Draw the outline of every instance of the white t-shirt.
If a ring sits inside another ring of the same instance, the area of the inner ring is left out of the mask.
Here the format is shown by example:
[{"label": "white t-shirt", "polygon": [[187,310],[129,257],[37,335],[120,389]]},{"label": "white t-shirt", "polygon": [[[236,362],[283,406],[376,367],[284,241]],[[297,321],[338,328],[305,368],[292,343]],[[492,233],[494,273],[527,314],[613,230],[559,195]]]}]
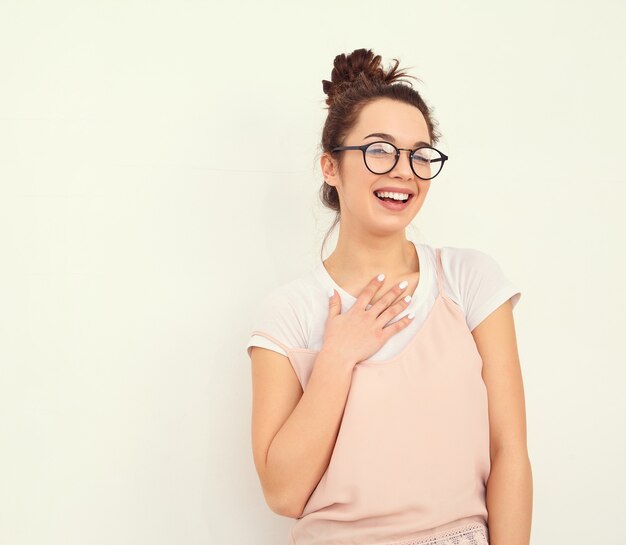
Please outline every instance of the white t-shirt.
[{"label": "white t-shirt", "polygon": [[[257,334],[252,335],[246,348],[249,356],[251,346],[258,346],[273,350],[287,356],[284,350],[274,342],[259,333],[267,333],[291,349],[321,350],[329,306],[327,291],[334,286],[341,298],[341,311],[345,313],[354,303],[356,298],[341,289],[333,280],[321,261],[300,277],[276,288],[262,299],[254,315],[253,329]],[[522,293],[505,275],[496,261],[489,255],[479,250],[470,248],[442,247],[441,256],[444,277],[443,286],[446,293],[464,312],[469,330],[473,329],[504,302],[511,298],[514,308]],[[395,334],[372,356],[371,360],[383,360],[394,357],[405,347],[424,322],[436,299],[438,292],[436,272],[435,249],[429,245],[411,241],[415,246],[419,260],[420,272],[417,286],[409,305],[389,323],[395,322],[411,312],[415,313],[415,317],[409,325]]]}]

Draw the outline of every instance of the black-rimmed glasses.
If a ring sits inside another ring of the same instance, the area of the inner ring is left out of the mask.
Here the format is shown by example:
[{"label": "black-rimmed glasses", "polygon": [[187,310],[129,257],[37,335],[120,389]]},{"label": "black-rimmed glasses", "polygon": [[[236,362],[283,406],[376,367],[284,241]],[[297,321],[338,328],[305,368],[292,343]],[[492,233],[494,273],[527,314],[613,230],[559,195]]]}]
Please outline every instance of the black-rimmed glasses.
[{"label": "black-rimmed glasses", "polygon": [[394,144],[384,141],[377,141],[359,146],[344,146],[332,148],[332,152],[348,150],[362,150],[364,162],[369,171],[375,174],[384,174],[390,172],[396,165],[400,156],[400,151],[404,150],[409,152],[411,169],[417,177],[423,180],[430,180],[439,174],[449,156],[430,146],[422,146],[412,150],[404,148],[397,148]]}]

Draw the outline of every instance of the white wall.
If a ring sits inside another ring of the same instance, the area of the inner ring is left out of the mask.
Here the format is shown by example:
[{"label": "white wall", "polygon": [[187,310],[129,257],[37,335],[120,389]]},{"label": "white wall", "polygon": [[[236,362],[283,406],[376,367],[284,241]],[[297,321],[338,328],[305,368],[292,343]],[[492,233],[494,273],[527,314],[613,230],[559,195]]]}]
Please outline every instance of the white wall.
[{"label": "white wall", "polygon": [[251,375],[245,348],[256,303],[269,289],[300,274],[318,257],[321,239],[332,217],[319,206],[319,140],[325,113],[321,79],[329,79],[334,55],[362,47],[373,48],[388,65],[395,56],[424,82],[414,84],[433,108],[444,136],[439,146],[451,157],[415,221],[419,239],[430,244],[475,247],[490,253],[523,292],[515,315],[526,393],[529,448],[535,481],[532,544],[619,542],[626,490],[624,317],[624,205],[626,201],[624,33],[626,5],[623,1],[429,2],[316,1],[312,3],[161,1],[5,1],[0,4],[0,541],[8,545],[284,544],[293,521],[274,514],[265,504],[253,464],[250,435]]}]

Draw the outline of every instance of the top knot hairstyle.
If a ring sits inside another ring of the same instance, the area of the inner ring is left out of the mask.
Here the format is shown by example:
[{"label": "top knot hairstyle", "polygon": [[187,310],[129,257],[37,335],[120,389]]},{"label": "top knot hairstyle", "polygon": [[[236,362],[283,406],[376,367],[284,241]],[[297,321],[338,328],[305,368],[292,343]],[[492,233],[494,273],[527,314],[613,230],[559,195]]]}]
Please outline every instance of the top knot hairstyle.
[{"label": "top knot hairstyle", "polygon": [[381,68],[381,55],[375,55],[371,50],[357,49],[347,56],[343,53],[334,57],[334,67],[331,74],[331,81],[322,80],[323,90],[328,96],[326,103],[330,108],[337,102],[341,104],[341,93],[350,88],[372,88],[377,85],[390,85],[404,77],[411,77],[402,71],[398,71],[399,60],[395,59],[395,65],[386,72]]},{"label": "top knot hairstyle", "polygon": [[[322,80],[323,90],[327,97],[328,114],[322,131],[321,149],[334,157],[341,172],[342,157],[331,150],[342,145],[346,135],[355,125],[362,110],[367,104],[379,98],[389,98],[417,107],[425,118],[432,146],[436,145],[441,136],[437,128],[438,124],[431,111],[418,92],[414,90],[410,81],[403,82],[404,78],[420,79],[408,75],[404,70],[398,70],[399,61],[394,58],[395,64],[386,71],[381,65],[381,55],[375,55],[371,49],[357,49],[348,55],[340,54],[335,57],[331,74],[331,81]],[[337,213],[334,221],[323,240],[322,249],[330,233],[340,220],[340,207],[339,198],[336,188],[324,182],[320,188],[320,199],[324,205]]]}]

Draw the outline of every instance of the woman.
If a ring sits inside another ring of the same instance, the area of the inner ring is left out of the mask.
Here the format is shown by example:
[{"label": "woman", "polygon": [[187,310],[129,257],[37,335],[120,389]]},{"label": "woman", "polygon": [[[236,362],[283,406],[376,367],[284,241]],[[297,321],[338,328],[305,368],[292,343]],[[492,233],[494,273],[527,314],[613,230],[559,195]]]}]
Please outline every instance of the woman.
[{"label": "woman", "polygon": [[385,72],[371,50],[360,49],[335,58],[331,81],[322,81],[329,109],[322,137],[322,202],[336,211],[340,229],[336,250],[303,276],[273,290],[260,305],[248,349],[252,364],[253,388],[252,440],[255,464],[268,505],[276,513],[297,519],[289,537],[289,545],[398,544],[457,544],[529,545],[532,501],[532,478],[526,443],[524,395],[512,311],[522,293],[506,279],[496,261],[480,250],[450,247],[436,248],[407,240],[405,230],[424,203],[433,179],[439,174],[448,157],[435,147],[439,136],[430,110],[413,87],[395,81],[406,75],[395,66]]}]

